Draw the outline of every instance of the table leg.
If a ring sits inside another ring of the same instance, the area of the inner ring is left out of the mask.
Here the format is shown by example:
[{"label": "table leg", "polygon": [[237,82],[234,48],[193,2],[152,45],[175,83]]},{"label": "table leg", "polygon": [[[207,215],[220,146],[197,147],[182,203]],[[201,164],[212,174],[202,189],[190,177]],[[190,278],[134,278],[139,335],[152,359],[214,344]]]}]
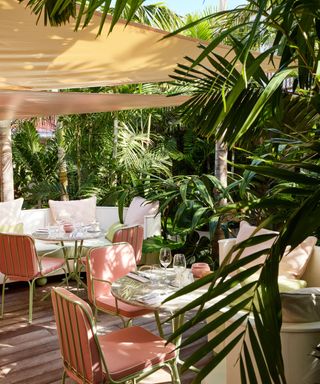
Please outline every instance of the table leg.
[{"label": "table leg", "polygon": [[[61,243],[65,259],[67,263],[68,275],[68,279],[73,278],[77,283],[77,290],[79,289],[79,285],[81,285],[85,288],[87,288],[85,283],[81,280],[79,267],[83,245],[83,240],[80,240],[80,244],[78,246],[78,241],[76,238],[74,241],[74,250],[73,257],[68,257],[65,246],[63,241],[59,242]],[[74,261],[73,262],[73,271],[70,270],[69,261],[70,260]]]},{"label": "table leg", "polygon": [[[184,314],[180,314],[172,319],[172,329],[174,333],[179,327],[181,327],[184,323]],[[181,345],[182,335],[181,335],[174,339],[173,342],[178,348]],[[177,363],[181,365],[185,363],[184,362],[180,357],[180,351],[181,350],[177,349]],[[190,368],[189,369],[195,372],[199,372],[200,370],[194,366],[190,366]]]},{"label": "table leg", "polygon": [[83,240],[80,240],[80,244],[78,246],[78,240],[75,240],[74,253],[74,277],[77,282],[77,290],[79,289],[79,285],[82,285],[86,290],[87,288],[87,287],[85,283],[81,280],[80,271],[81,273],[81,265],[79,270],[79,266],[81,263],[81,255],[83,247]]}]

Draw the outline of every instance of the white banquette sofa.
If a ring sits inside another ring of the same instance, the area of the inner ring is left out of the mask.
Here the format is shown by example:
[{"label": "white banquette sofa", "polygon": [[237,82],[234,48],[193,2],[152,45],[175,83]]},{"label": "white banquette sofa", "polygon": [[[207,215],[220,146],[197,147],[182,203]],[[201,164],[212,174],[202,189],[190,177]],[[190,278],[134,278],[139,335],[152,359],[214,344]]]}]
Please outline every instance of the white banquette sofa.
[{"label": "white banquette sofa", "polygon": [[[314,246],[304,272],[300,279],[306,282],[307,287],[316,287],[310,288],[299,289],[281,293],[282,301],[282,310],[284,322],[282,324],[281,333],[282,353],[287,384],[315,384],[320,382],[320,360],[313,355],[314,349],[320,342],[320,246]],[[235,348],[227,357],[219,367],[213,371],[203,383],[208,383],[216,378],[223,368],[224,370],[223,378],[219,384],[240,384],[239,353],[239,348]],[[236,243],[236,238],[219,240],[219,258],[221,262]],[[236,314],[231,321],[233,321],[240,317],[243,312]],[[287,309],[285,306],[288,301],[290,304]],[[216,334],[212,333],[209,338]],[[233,336],[240,332],[240,328],[239,330]],[[258,383],[263,384],[263,380]],[[252,318],[253,326],[254,322]]]},{"label": "white banquette sofa", "polygon": [[[111,243],[105,237],[107,230],[115,224],[119,222],[118,207],[112,206],[95,206],[95,219],[99,224],[101,231],[101,235],[98,239],[90,240],[84,242],[84,250],[90,247],[106,245]],[[19,215],[19,223],[22,223],[23,233],[30,235],[40,228],[45,228],[55,223],[50,208],[42,208],[40,209],[22,209]],[[145,214],[147,210],[142,210],[139,224],[144,226],[144,238],[152,237],[161,233],[161,217],[160,213],[156,214]],[[55,257],[63,257],[63,253],[59,246],[53,243],[37,240],[35,241],[37,251],[40,255],[52,251]],[[124,212],[125,224],[128,216],[129,207],[125,207]],[[140,204],[143,198],[137,198],[136,203]],[[0,272],[0,285],[3,281],[3,276]],[[129,212],[132,221],[135,215]]]}]

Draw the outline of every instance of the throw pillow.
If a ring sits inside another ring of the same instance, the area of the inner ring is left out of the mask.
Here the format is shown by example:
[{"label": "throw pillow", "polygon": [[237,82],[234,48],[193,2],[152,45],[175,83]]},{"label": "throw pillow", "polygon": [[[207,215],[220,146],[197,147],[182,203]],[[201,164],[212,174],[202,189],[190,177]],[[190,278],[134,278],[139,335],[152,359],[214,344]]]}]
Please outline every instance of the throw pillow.
[{"label": "throw pillow", "polygon": [[297,247],[292,250],[286,255],[284,255],[279,264],[279,275],[283,275],[292,278],[300,278],[306,270],[307,264],[311,256],[314,246],[317,242],[317,238],[312,236],[308,236],[302,243],[300,243]]},{"label": "throw pillow", "polygon": [[96,197],[94,196],[89,198],[80,200],[63,201],[59,201],[49,200],[49,205],[52,217],[54,222],[58,220],[77,222],[86,225],[96,221]]},{"label": "throw pillow", "polygon": [[[279,232],[269,230],[263,228],[254,233],[258,227],[252,226],[246,221],[241,221],[239,231],[236,240],[236,244],[238,244],[245,240],[246,240],[252,236],[271,234],[277,235]],[[268,240],[255,245],[254,246],[246,247],[243,251],[240,257],[242,258],[253,254],[254,253],[264,250],[269,250],[273,244],[276,239],[276,235],[274,237]],[[265,255],[261,255],[257,259],[246,265],[246,268],[248,268],[258,264],[263,263],[265,259]]]},{"label": "throw pillow", "polygon": [[[307,282],[305,280],[291,279],[284,276],[278,276],[278,284],[279,292],[284,293],[293,291],[295,292],[307,286]],[[260,273],[255,273],[250,276],[239,284],[244,287],[247,284],[258,281],[259,277],[260,277]],[[255,288],[251,288],[251,289],[234,302],[232,305],[236,304],[243,300],[252,296]],[[259,308],[259,304],[257,298],[253,299],[256,308]],[[251,309],[251,302],[246,305],[244,309],[249,310]]]},{"label": "throw pillow", "polygon": [[149,202],[145,199],[141,197],[135,197],[131,202],[126,215],[124,222],[125,225],[129,226],[136,225],[140,225],[144,226],[144,216],[151,215],[155,216],[158,212],[159,208],[159,202]]},{"label": "throw pillow", "polygon": [[18,224],[14,224],[10,225],[11,224],[4,225],[0,225],[0,233],[12,233],[23,234],[24,232],[24,228],[23,223],[16,223]]},{"label": "throw pillow", "polygon": [[13,225],[18,223],[21,222],[20,215],[23,202],[23,198],[21,198],[14,200],[0,203],[0,225]]},{"label": "throw pillow", "polygon": [[112,242],[113,241],[113,237],[116,231],[122,228],[126,227],[127,226],[119,222],[112,224],[108,229],[105,236],[106,239]]},{"label": "throw pillow", "polygon": [[320,288],[314,287],[315,288],[309,287],[311,288],[305,288],[290,292],[282,293],[280,294],[282,306],[282,321],[292,323],[304,323],[311,322],[320,321]]}]

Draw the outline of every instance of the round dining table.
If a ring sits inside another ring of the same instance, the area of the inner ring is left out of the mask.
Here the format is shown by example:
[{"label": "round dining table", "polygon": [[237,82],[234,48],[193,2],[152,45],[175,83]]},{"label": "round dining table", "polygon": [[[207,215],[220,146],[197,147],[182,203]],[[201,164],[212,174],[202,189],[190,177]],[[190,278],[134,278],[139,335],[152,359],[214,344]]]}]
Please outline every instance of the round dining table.
[{"label": "round dining table", "polygon": [[[118,279],[112,283],[111,292],[115,298],[129,304],[139,306],[157,311],[162,311],[169,312],[170,316],[175,314],[179,310],[197,298],[207,293],[207,286],[202,287],[186,294],[175,298],[169,301],[164,302],[165,299],[172,295],[180,289],[177,285],[177,278],[173,269],[169,268],[165,271],[164,269],[152,269],[140,272],[141,271],[132,272]],[[180,314],[172,319],[172,332],[176,331],[184,322],[184,315]],[[178,346],[181,344],[181,336],[172,341]],[[189,284],[193,280],[190,269],[189,272]],[[196,367],[191,367],[191,369],[198,371]],[[162,325],[157,324],[160,331]],[[179,358],[178,356],[178,362],[183,363]],[[187,278],[185,283],[188,283]]]},{"label": "round dining table", "polygon": [[[71,278],[77,281],[77,286],[81,285],[86,288],[85,284],[82,280],[80,276],[81,268],[81,257],[83,246],[84,241],[89,240],[98,239],[101,235],[101,231],[94,231],[90,232],[86,230],[79,230],[71,232],[58,231],[54,233],[49,232],[49,230],[42,229],[32,233],[32,237],[37,240],[54,243],[58,243],[61,245],[64,256],[66,261],[68,272],[68,278]],[[65,243],[70,243],[74,247],[72,256],[70,257],[67,251],[67,247]],[[71,260],[73,264],[70,269],[69,261]]]}]

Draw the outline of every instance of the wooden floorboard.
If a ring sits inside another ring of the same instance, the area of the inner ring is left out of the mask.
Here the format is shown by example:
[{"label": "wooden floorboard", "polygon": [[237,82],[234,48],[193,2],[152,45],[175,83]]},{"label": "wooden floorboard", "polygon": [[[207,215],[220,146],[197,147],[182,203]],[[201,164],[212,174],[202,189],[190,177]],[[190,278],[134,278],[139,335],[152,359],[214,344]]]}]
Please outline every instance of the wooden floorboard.
[{"label": "wooden floorboard", "polygon": [[[44,287],[37,287],[34,303],[34,311],[33,322],[30,326],[28,322],[28,284],[8,284],[5,299],[5,316],[0,322],[0,384],[57,384],[61,382],[62,364],[50,298],[41,302],[41,298],[53,286],[57,284],[53,279]],[[121,327],[121,322],[117,317],[100,313],[98,320],[98,329],[100,333],[113,331]],[[142,326],[151,331],[157,333],[157,328],[152,314],[135,320],[134,324]],[[141,383],[170,383],[170,376],[165,372],[157,372],[150,378]],[[207,339],[199,339],[193,346],[182,349],[181,357],[186,358],[196,346],[204,345]],[[190,370],[181,376],[183,384],[190,384],[194,375]],[[164,326],[165,334],[170,334],[170,323]],[[83,290],[78,293],[82,298],[86,298]],[[72,380],[67,379],[66,383],[71,384]]]}]

